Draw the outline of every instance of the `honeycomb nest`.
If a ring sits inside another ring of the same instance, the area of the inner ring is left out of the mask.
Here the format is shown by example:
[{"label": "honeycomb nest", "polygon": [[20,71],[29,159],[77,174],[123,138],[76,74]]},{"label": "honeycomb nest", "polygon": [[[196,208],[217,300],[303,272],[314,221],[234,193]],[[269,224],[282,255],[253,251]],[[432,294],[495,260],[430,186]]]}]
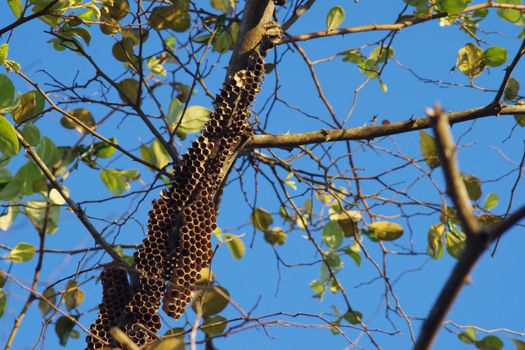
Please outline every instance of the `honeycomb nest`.
[{"label": "honeycomb nest", "polygon": [[216,228],[216,215],[215,202],[231,166],[245,142],[253,135],[253,129],[249,122],[251,105],[259,91],[264,75],[264,56],[273,45],[273,40],[267,40],[250,56],[247,68],[237,72],[226,81],[214,102],[214,111],[205,128],[176,166],[170,188],[162,191],[159,199],[153,201],[147,226],[147,235],[142,245],[135,253],[136,283],[130,287],[125,271],[108,267],[101,275],[104,290],[103,301],[99,308],[99,318],[90,326],[91,334],[87,338],[87,349],[98,349],[116,344],[108,331],[113,327],[120,327],[133,342],[140,346],[152,340],[162,325],[158,313],[162,302],[163,311],[176,320],[184,313],[202,269],[210,263],[212,256],[211,232]]}]

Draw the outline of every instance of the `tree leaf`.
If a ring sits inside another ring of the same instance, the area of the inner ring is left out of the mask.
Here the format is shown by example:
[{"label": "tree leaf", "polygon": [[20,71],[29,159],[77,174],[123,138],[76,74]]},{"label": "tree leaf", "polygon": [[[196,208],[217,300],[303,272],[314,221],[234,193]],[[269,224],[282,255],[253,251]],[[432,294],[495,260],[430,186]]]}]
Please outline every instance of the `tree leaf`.
[{"label": "tree leaf", "polygon": [[428,248],[429,254],[432,258],[436,259],[440,259],[443,255],[444,251],[444,246],[442,238],[445,232],[445,224],[438,224],[434,225],[429,229],[427,237],[428,243]]},{"label": "tree leaf", "polygon": [[272,229],[264,231],[264,237],[265,241],[273,245],[282,245],[286,244],[287,236],[285,232],[282,228],[278,227],[273,227]]},{"label": "tree leaf", "polygon": [[264,232],[268,230],[269,228],[273,223],[273,218],[271,214],[269,212],[262,208],[255,208],[250,217],[250,221],[255,228],[259,230]]},{"label": "tree leaf", "polygon": [[55,331],[58,337],[59,337],[59,341],[60,345],[65,346],[66,346],[68,340],[72,332],[75,325],[75,323],[68,318],[64,316],[62,316],[56,321],[55,326]]},{"label": "tree leaf", "polygon": [[139,82],[136,80],[129,78],[130,79],[125,79],[119,82],[118,86],[120,90],[119,95],[122,101],[127,104],[129,103],[134,104],[138,103],[139,98],[138,94],[139,88]]},{"label": "tree leaf", "polygon": [[244,256],[245,252],[245,247],[243,242],[239,237],[232,234],[224,234],[225,239],[229,250],[232,256],[235,260],[239,260]]},{"label": "tree leaf", "polygon": [[8,120],[4,117],[0,115],[0,150],[4,156],[9,157],[18,154],[20,147],[16,132],[14,128]]},{"label": "tree leaf", "polygon": [[14,262],[26,262],[32,259],[35,253],[36,249],[34,245],[29,243],[24,242],[20,242],[22,243],[19,243],[9,252],[8,259]]},{"label": "tree leaf", "polygon": [[345,18],[345,13],[344,9],[340,6],[333,6],[328,12],[326,18],[326,24],[327,30],[332,30],[337,28],[341,25]]},{"label": "tree leaf", "polygon": [[484,209],[489,210],[494,209],[492,208],[496,207],[499,202],[499,197],[497,193],[489,193],[485,199],[484,208]]},{"label": "tree leaf", "polygon": [[174,129],[177,125],[178,121],[179,121],[183,111],[184,107],[184,105],[180,102],[178,98],[172,98],[169,105],[168,112],[166,116],[167,121],[171,128],[172,129]]},{"label": "tree leaf", "polygon": [[488,48],[488,49],[484,51],[483,55],[485,60],[486,65],[493,67],[497,67],[500,66],[506,62],[507,58],[507,52],[505,48],[495,46],[495,47]]},{"label": "tree leaf", "polygon": [[8,183],[0,190],[0,200],[11,200],[17,197],[21,194],[23,187],[23,182],[19,179],[15,177],[12,177]]},{"label": "tree leaf", "polygon": [[467,328],[466,331],[458,334],[459,339],[463,342],[467,344],[474,344],[477,338],[477,334],[475,329],[473,328]]},{"label": "tree leaf", "polygon": [[8,0],[8,3],[10,8],[15,16],[15,17],[19,18],[21,16],[23,8],[21,0]]},{"label": "tree leaf", "polygon": [[356,241],[354,243],[343,250],[345,254],[346,254],[352,259],[353,259],[357,266],[360,266],[361,264],[362,259],[360,253],[361,250],[359,245]]},{"label": "tree leaf", "polygon": [[223,334],[225,330],[228,323],[226,318],[222,316],[218,315],[214,315],[216,316],[212,316],[204,318],[204,322],[201,326],[202,331],[208,335],[209,336],[214,336],[218,335]]},{"label": "tree leaf", "polygon": [[353,325],[357,325],[361,323],[362,319],[362,313],[358,311],[347,311],[343,316],[344,319],[348,322]]},{"label": "tree leaf", "polygon": [[440,166],[440,160],[438,155],[436,143],[434,137],[433,137],[423,130],[419,130],[419,137],[420,135],[419,142],[420,150],[424,160],[431,169],[433,169]]},{"label": "tree leaf", "polygon": [[0,287],[0,319],[3,316],[6,308],[7,302],[7,294],[2,287],[1,289]]},{"label": "tree leaf", "polygon": [[20,124],[37,116],[43,111],[45,103],[44,97],[38,91],[34,90],[26,93],[21,96],[19,102],[19,108],[12,112],[13,119],[16,123]]},{"label": "tree leaf", "polygon": [[70,311],[76,308],[82,304],[84,300],[85,296],[84,292],[80,288],[75,280],[69,280],[66,285],[66,289],[64,293],[64,299],[67,310]]},{"label": "tree leaf", "polygon": [[225,13],[231,12],[235,7],[236,1],[234,0],[210,0],[211,6],[215,9]]},{"label": "tree leaf", "polygon": [[456,15],[462,13],[467,6],[469,4],[470,0],[439,0],[438,5],[439,8],[450,15]]},{"label": "tree leaf", "polygon": [[468,43],[462,48],[458,52],[456,65],[462,73],[469,77],[469,78],[473,78],[480,75],[485,67],[485,58],[483,54],[483,50],[478,46],[472,43]]},{"label": "tree leaf", "polygon": [[15,89],[13,84],[7,75],[1,74],[0,75],[0,108],[7,107],[13,104],[13,100],[15,95]]},{"label": "tree leaf", "polygon": [[158,6],[153,9],[148,19],[148,24],[157,30],[171,29],[179,32],[183,32],[189,28],[190,24],[190,20],[188,0],[178,0],[172,1],[173,5],[169,6]]},{"label": "tree leaf", "polygon": [[[14,222],[20,210],[17,206],[11,205],[8,209],[7,213],[1,216],[0,217],[0,230],[7,231],[11,226]],[[15,203],[11,203],[9,204],[13,204]]]},{"label": "tree leaf", "polygon": [[503,348],[504,344],[499,337],[492,335],[490,335],[485,337],[479,341],[475,342],[476,349],[477,348],[481,350],[499,350]]},{"label": "tree leaf", "polygon": [[[183,118],[178,130],[186,134],[190,134],[195,133],[201,130],[206,124],[210,118],[211,111],[209,109],[199,106],[191,106],[187,108],[186,113],[181,117]],[[177,126],[178,120],[172,125]]]},{"label": "tree leaf", "polygon": [[60,153],[58,149],[54,143],[50,138],[46,137],[42,137],[38,145],[37,153],[42,161],[46,164],[48,168],[52,168],[56,164],[60,158]]},{"label": "tree leaf", "polygon": [[5,43],[0,45],[0,66],[4,65],[7,62],[5,62],[8,56],[9,47],[7,43]]},{"label": "tree leaf", "polygon": [[49,304],[49,303],[56,304],[56,300],[57,294],[53,288],[51,287],[47,287],[42,294],[43,297],[47,299],[47,301],[40,299],[39,302],[38,306],[40,311],[42,315],[42,317],[44,317],[53,309]]},{"label": "tree leaf", "polygon": [[343,210],[338,212],[330,214],[330,220],[336,221],[338,225],[342,228],[345,237],[353,237],[359,233],[359,228],[357,223],[362,220],[362,215],[359,211],[351,210]]},{"label": "tree leaf", "polygon": [[512,341],[515,346],[516,350],[525,350],[525,342],[521,340],[513,338],[511,338]]},{"label": "tree leaf", "polygon": [[507,101],[512,101],[517,98],[520,86],[519,81],[514,78],[510,78],[508,81],[504,91],[504,100]]},{"label": "tree leaf", "polygon": [[192,305],[192,308],[197,314],[199,309],[202,311],[202,316],[207,317],[218,314],[220,312],[228,305],[230,297],[228,291],[222,287],[218,286],[211,286],[211,287],[203,289],[198,290],[195,295]]},{"label": "tree leaf", "polygon": [[401,237],[404,231],[402,226],[396,223],[385,221],[378,221],[369,225],[368,228],[372,233],[374,237],[378,240],[383,240],[390,241],[395,240]]},{"label": "tree leaf", "polygon": [[459,259],[463,253],[466,244],[464,236],[462,237],[454,234],[450,232],[447,232],[446,237],[446,248],[448,253],[453,257],[457,259]]},{"label": "tree leaf", "polygon": [[[497,13],[498,16],[512,23],[516,23],[520,21],[521,17],[521,14],[519,10],[511,9],[498,8]],[[497,3],[515,5],[522,5],[522,0],[497,0]]]},{"label": "tree leaf", "polygon": [[26,142],[27,142],[33,147],[38,145],[40,141],[41,137],[40,131],[38,127],[32,123],[25,123],[21,133]]},{"label": "tree leaf", "polygon": [[525,114],[518,114],[514,115],[514,118],[517,123],[520,127],[524,127],[525,125]]},{"label": "tree leaf", "polygon": [[58,206],[52,205],[45,201],[31,200],[26,203],[25,213],[32,223],[37,230],[42,231],[45,225],[47,235],[55,232],[58,228],[59,217],[60,211]]},{"label": "tree leaf", "polygon": [[470,199],[476,201],[480,198],[482,193],[481,190],[481,181],[476,177],[472,175],[464,174],[463,173],[462,177],[467,191]]},{"label": "tree leaf", "polygon": [[343,241],[344,237],[343,231],[337,223],[333,221],[329,221],[327,225],[323,229],[322,236],[322,240],[328,247],[332,249],[336,249],[340,247]]},{"label": "tree leaf", "polygon": [[130,189],[130,186],[125,177],[121,172],[115,169],[104,169],[100,171],[100,176],[102,180],[108,189],[115,195],[119,195]]}]

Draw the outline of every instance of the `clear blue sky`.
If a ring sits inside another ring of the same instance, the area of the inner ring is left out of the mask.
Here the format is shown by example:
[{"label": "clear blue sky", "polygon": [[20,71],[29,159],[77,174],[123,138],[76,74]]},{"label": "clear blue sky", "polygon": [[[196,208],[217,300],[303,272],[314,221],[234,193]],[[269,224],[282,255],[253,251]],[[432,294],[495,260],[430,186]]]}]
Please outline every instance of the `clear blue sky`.
[{"label": "clear blue sky", "polygon": [[[441,28],[436,21],[403,30],[393,43],[396,62],[390,61],[382,75],[389,92],[382,93],[376,81],[370,81],[359,93],[356,107],[346,127],[361,127],[376,115],[382,120],[399,121],[423,115],[423,109],[439,101],[448,110],[455,111],[481,106],[491,100],[494,93],[466,87],[424,83],[402,67],[411,67],[420,77],[458,84],[469,84],[461,72],[448,73],[455,63],[457,50],[472,40],[456,26]],[[342,297],[328,293],[322,302],[311,297],[310,281],[318,277],[320,265],[277,269],[278,264],[272,248],[256,232],[253,249],[249,247],[254,234],[248,220],[250,211],[236,183],[225,191],[218,223],[224,231],[243,235],[247,250],[243,260],[234,261],[225,246],[219,249],[212,265],[219,282],[229,290],[234,300],[246,310],[254,308],[253,317],[278,312],[320,314],[331,320],[331,304],[344,309]],[[523,324],[525,277],[522,267],[525,262],[522,250],[525,240],[521,226],[510,231],[502,241],[495,258],[484,257],[447,318],[462,325],[474,324],[487,329],[503,327],[525,332]],[[501,199],[495,213],[504,213],[516,172],[495,181],[517,166],[523,150],[524,130],[516,127],[511,117],[492,117],[453,127],[454,137],[461,137],[460,166],[465,173],[476,174],[483,182],[483,199],[489,192],[497,192]],[[91,76],[93,72],[83,59],[70,52],[56,52],[46,41],[50,39],[47,26],[38,20],[16,28],[9,42],[11,58],[21,63],[24,72],[39,83],[51,83],[47,73],[66,84]],[[456,261],[446,254],[440,261],[424,256],[388,256],[388,272],[405,313],[424,318]],[[273,318],[300,325],[292,326],[276,325],[265,330],[254,328],[215,340],[218,349],[343,349],[349,346],[347,341],[325,329],[303,328],[300,324],[320,324],[316,318],[280,316]],[[339,275],[354,306],[363,313],[365,322],[371,327],[400,334],[376,336],[385,349],[409,349],[411,344],[404,321],[392,314],[397,330],[385,318],[384,284],[379,280],[362,286],[378,276],[367,260],[359,268],[345,256],[345,267]],[[345,27],[376,23],[392,23],[404,6],[401,0],[362,0],[358,2],[321,0],[290,31],[295,34],[325,29],[325,13],[334,5],[342,5],[346,11]],[[280,98],[312,115],[329,120],[302,59],[297,53],[286,51],[278,68]],[[365,79],[356,67],[337,58],[316,66],[320,81],[338,116],[345,116],[351,107],[355,90]],[[313,40],[302,45],[312,61],[325,58],[346,49],[357,48],[381,39],[386,33],[376,32]],[[121,146],[134,149],[153,138],[138,120],[115,115],[99,131],[104,135],[117,137]],[[48,248],[67,249],[90,247],[94,243],[71,212],[62,209],[60,230],[48,238]],[[112,196],[100,180],[97,172],[83,165],[66,182],[74,199],[79,202]],[[269,116],[269,132],[281,133],[315,130],[326,126],[278,103]],[[500,21],[492,10],[484,26],[488,34],[481,34],[488,46],[504,46],[512,58],[520,43],[516,36],[522,28]],[[416,252],[425,252],[427,228],[440,220],[437,216],[418,215],[410,219],[410,229],[404,217],[391,219],[405,226],[407,234],[389,248],[400,250],[414,244]],[[137,205],[141,196],[85,205],[88,216],[102,219],[93,221],[100,230]],[[119,243],[138,243],[143,236],[149,201],[158,195],[153,191],[125,225],[109,227]],[[307,263],[320,259],[299,230],[289,233],[287,244],[275,248],[288,264]],[[43,290],[48,283],[75,273],[81,257],[48,253],[39,290]],[[385,154],[366,149],[356,153],[356,165],[362,176],[377,174],[403,162]],[[109,58],[112,40],[94,27],[92,44],[87,51],[115,78],[123,72],[122,65]],[[42,316],[34,306],[22,325],[13,349],[32,349],[42,325]],[[11,283],[7,287],[9,299],[5,315],[0,320],[0,347],[6,337],[27,294]],[[43,132],[60,144],[73,143],[78,137],[75,131],[64,132],[59,123],[60,115],[49,113],[37,123]],[[8,232],[0,232],[0,243],[12,246],[21,241],[37,242],[37,235],[29,222],[20,217]],[[93,310],[100,301],[100,286],[83,275],[78,281],[85,282],[86,302],[80,307],[82,324],[89,325],[95,316]],[[421,159],[417,132],[385,139],[378,146],[397,149],[408,156]],[[258,206],[277,213],[278,206],[272,191],[263,178],[258,176]],[[411,191],[419,199],[438,202],[439,198],[428,179],[421,179]],[[496,89],[505,72],[500,66],[485,73],[475,81],[478,86]],[[0,266],[29,283],[35,262],[15,265],[0,260]],[[455,335],[443,330],[434,349],[469,349]],[[207,82],[211,90],[217,93],[230,55],[224,55]],[[386,178],[391,183],[406,181],[407,185],[423,174],[411,167]],[[275,85],[275,75],[269,75],[254,109],[259,112]],[[50,326],[43,343],[45,349],[59,349],[54,330]],[[4,1],[0,5],[0,27],[15,20]],[[209,100],[198,87],[191,103],[211,107]],[[377,214],[399,216],[399,209],[396,205],[374,208]],[[114,168],[137,167],[122,156],[107,165]],[[249,197],[254,198],[254,175],[245,177]],[[81,266],[91,266],[102,256],[87,254]],[[83,348],[84,335],[78,340],[70,339],[67,348]],[[382,257],[373,243],[364,239],[377,261]],[[222,314],[226,317],[238,317],[238,312],[231,305]],[[151,173],[141,167],[141,174],[146,185],[152,180]],[[30,90],[28,85],[13,77],[20,92]],[[377,183],[365,182],[365,192],[377,191]],[[432,177],[443,186],[440,169],[436,169]],[[344,154],[344,145],[336,145],[331,154]],[[522,63],[513,75],[522,78],[525,71]],[[361,335],[360,347],[371,348],[369,342]],[[167,110],[170,98],[165,92],[162,102]],[[358,332],[348,331],[351,340],[360,339]],[[293,164],[307,168],[314,166],[306,161]],[[218,55],[211,55],[207,65],[215,64]],[[425,209],[406,208],[406,213],[416,213]],[[420,321],[413,320],[414,331],[419,331]],[[180,74],[176,77],[189,84],[189,78]],[[142,189],[141,184],[134,182],[132,190]],[[502,334],[507,346],[512,348],[507,335]],[[522,204],[522,196],[516,195],[516,205]],[[318,212],[322,209],[317,201],[313,209]],[[278,47],[278,55],[284,54],[285,47]],[[168,324],[180,327],[184,320]],[[523,195],[523,182],[516,192]],[[9,36],[3,35],[0,43],[6,42]],[[20,162],[12,162],[13,171]],[[144,109],[154,111],[149,103]],[[306,188],[300,184],[297,193]],[[283,226],[276,215],[276,224]],[[497,150],[504,152],[507,161]]]}]

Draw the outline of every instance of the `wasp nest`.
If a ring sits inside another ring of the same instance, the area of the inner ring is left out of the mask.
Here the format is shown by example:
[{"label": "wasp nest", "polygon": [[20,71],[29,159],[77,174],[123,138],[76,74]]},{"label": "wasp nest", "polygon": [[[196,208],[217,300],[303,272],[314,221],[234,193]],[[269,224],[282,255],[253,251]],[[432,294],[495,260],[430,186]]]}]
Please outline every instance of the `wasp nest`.
[{"label": "wasp nest", "polygon": [[142,345],[152,340],[161,326],[158,310],[163,302],[163,310],[174,319],[179,318],[184,312],[194,290],[196,282],[200,277],[199,272],[210,263],[212,256],[211,232],[216,228],[215,201],[230,168],[243,145],[254,133],[249,121],[251,104],[259,90],[264,74],[264,56],[273,44],[270,34],[270,40],[265,40],[251,56],[247,68],[237,72],[225,82],[214,103],[214,110],[206,127],[176,166],[170,188],[162,192],[159,199],[153,201],[149,216],[147,236],[135,254],[136,282],[132,294],[124,272],[108,269],[103,272],[102,277],[104,292],[103,302],[99,308],[99,317],[91,327],[92,335],[88,336],[88,349],[102,348],[104,342],[110,345],[114,344],[108,330],[115,326],[119,326],[135,344]]}]

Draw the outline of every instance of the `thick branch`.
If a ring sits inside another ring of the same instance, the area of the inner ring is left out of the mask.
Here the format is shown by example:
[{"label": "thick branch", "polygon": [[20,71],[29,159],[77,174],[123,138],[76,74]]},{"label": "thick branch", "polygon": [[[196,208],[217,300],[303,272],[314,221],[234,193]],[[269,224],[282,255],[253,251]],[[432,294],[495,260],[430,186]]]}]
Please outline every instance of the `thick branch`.
[{"label": "thick branch", "polygon": [[478,229],[477,223],[467,190],[462,178],[457,160],[456,153],[457,149],[454,143],[450,129],[450,125],[447,119],[447,115],[442,111],[441,107],[437,106],[434,109],[430,109],[427,113],[430,117],[436,138],[437,149],[445,177],[450,196],[455,206],[463,228],[469,237],[476,233]]},{"label": "thick branch", "polygon": [[[312,144],[334,141],[355,140],[370,140],[380,137],[405,133],[422,129],[431,128],[431,123],[430,118],[425,118],[411,119],[399,122],[382,125],[377,125],[343,129],[326,130],[322,129],[318,131],[292,134],[260,135],[256,135],[247,143],[246,148],[293,148],[301,145]],[[448,119],[450,124],[454,124],[481,118],[498,115],[509,115],[525,113],[525,106],[521,105],[517,105],[500,107],[499,105],[488,105],[488,106],[476,108],[458,112],[452,112],[448,114]]]}]

